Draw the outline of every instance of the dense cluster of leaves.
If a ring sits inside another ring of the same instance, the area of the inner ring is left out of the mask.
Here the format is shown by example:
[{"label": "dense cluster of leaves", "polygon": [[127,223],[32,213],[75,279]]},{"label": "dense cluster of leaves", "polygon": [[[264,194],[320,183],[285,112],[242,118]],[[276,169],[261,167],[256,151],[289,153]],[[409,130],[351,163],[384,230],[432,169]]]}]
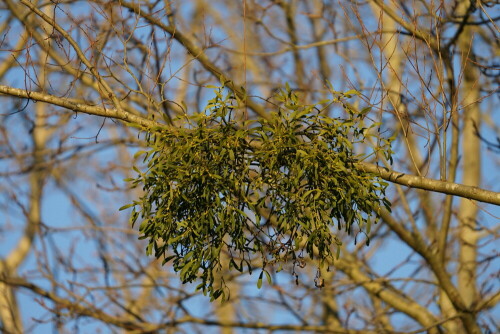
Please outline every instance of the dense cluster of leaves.
[{"label": "dense cluster of leaves", "polygon": [[160,131],[147,134],[150,151],[141,152],[148,167],[145,173],[136,168],[139,176],[131,182],[135,185],[142,185],[145,194],[137,201],[124,207],[134,206],[131,219],[134,224],[140,216],[140,237],[148,239],[147,253],[171,262],[175,270],[179,272],[183,282],[201,281],[198,287],[215,299],[224,294],[221,256],[227,258],[225,271],[233,268],[241,272],[247,269],[251,272],[256,263],[262,269],[258,284],[262,285],[262,272],[269,276],[265,266],[282,264],[288,261],[295,263],[305,255],[321,263],[338,255],[341,243],[334,233],[335,227],[350,232],[355,224],[359,231],[369,231],[370,225],[378,219],[376,208],[381,205],[390,206],[384,195],[386,184],[376,177],[355,168],[355,163],[364,156],[354,155],[353,145],[364,141],[371,129],[362,127],[361,114],[353,112],[342,100],[350,96],[345,94],[335,97],[336,101],[343,103],[350,116],[347,120],[323,115],[315,105],[302,105],[295,94],[288,89],[280,93],[277,98],[280,102],[276,112],[270,113],[268,118],[250,121],[237,121],[234,116],[235,101],[218,90],[214,99],[210,101],[205,113],[185,117],[185,126],[174,132]]}]

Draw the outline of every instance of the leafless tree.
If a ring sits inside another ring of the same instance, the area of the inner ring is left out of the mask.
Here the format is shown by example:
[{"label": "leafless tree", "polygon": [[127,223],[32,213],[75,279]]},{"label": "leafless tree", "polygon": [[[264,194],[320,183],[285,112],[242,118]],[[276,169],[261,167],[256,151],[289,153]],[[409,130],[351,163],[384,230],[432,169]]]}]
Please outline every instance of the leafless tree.
[{"label": "leafless tree", "polygon": [[[495,1],[455,1],[241,0],[143,1],[1,0],[0,11],[0,92],[1,96],[0,151],[1,258],[0,263],[0,329],[3,333],[78,332],[146,332],[195,333],[212,329],[217,332],[280,331],[344,333],[497,333],[500,295],[498,250],[500,190],[499,155],[485,148],[499,134],[499,8]],[[212,303],[191,285],[182,285],[171,267],[146,256],[143,243],[119,207],[139,196],[139,189],[131,189],[121,180],[133,176],[134,153],[145,145],[141,132],[159,126],[175,130],[178,116],[202,110],[213,91],[208,86],[222,82],[246,104],[242,111],[252,117],[265,117],[273,105],[268,103],[277,90],[287,83],[308,103],[332,97],[328,82],[338,91],[355,89],[362,93],[353,106],[360,110],[370,107],[366,122],[380,122],[380,136],[395,136],[393,165],[379,156],[358,166],[391,181],[392,213],[382,211],[383,222],[371,229],[371,246],[345,235],[342,257],[319,271],[304,258],[304,270],[295,276],[292,267],[274,275],[272,284],[256,291],[256,275],[234,274],[230,282],[231,298],[226,304]]]}]

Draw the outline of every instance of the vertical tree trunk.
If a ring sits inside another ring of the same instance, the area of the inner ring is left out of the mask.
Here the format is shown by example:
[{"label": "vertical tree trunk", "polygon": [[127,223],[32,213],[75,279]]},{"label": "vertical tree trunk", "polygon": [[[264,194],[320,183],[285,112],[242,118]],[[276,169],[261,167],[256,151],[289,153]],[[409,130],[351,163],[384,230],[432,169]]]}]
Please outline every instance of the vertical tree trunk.
[{"label": "vertical tree trunk", "polygon": [[[478,102],[480,97],[478,79],[479,75],[477,68],[472,65],[469,60],[471,56],[470,52],[474,37],[472,27],[466,25],[458,40],[461,62],[462,76],[461,97],[463,133],[462,150],[463,175],[462,184],[473,186],[480,186],[481,161],[480,140],[475,133],[474,125],[480,128],[480,111]],[[459,225],[460,247],[458,274],[458,288],[467,307],[471,307],[477,297],[477,284],[476,280],[477,264],[477,243],[478,239],[477,226],[477,220],[478,206],[471,200],[461,198],[458,215]],[[467,15],[468,8],[472,4],[468,1],[461,1],[457,9],[458,18]]]},{"label": "vertical tree trunk", "polygon": [[[34,239],[38,231],[41,220],[41,210],[43,190],[46,176],[43,164],[44,160],[44,152],[49,135],[49,131],[46,126],[46,105],[38,102],[35,106],[32,134],[32,164],[30,167],[32,170],[29,177],[30,192],[29,199],[28,210],[24,232],[17,244],[7,256],[7,257],[0,262],[0,275],[11,276],[16,276],[18,268],[24,261],[31,251]],[[3,325],[4,332],[11,334],[24,333],[23,325],[16,299],[14,288],[0,282],[0,318]],[[46,67],[42,66],[37,76],[38,81],[37,83],[43,92],[47,78]],[[47,60],[47,55],[45,51],[40,51],[38,60],[42,63]],[[47,5],[44,10],[47,15],[51,15],[52,11]],[[50,27],[45,27],[46,31],[50,31]]]}]

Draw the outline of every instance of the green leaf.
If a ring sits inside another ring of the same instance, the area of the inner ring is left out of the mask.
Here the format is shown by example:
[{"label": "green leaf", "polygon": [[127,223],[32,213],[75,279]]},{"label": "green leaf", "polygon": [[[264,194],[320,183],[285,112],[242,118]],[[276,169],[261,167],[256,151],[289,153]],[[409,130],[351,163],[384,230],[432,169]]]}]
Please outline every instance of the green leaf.
[{"label": "green leaf", "polygon": [[141,150],[137,152],[134,154],[134,159],[137,159],[140,155],[149,153],[146,151]]},{"label": "green leaf", "polygon": [[133,202],[132,204],[128,204],[123,206],[119,208],[119,211],[122,211],[128,208],[135,206],[135,205]]},{"label": "green leaf", "polygon": [[316,103],[319,104],[327,104],[331,103],[331,100],[329,99],[326,99],[322,100]]},{"label": "green leaf", "polygon": [[[126,181],[143,188],[140,197],[119,209],[133,208],[130,219],[132,225],[141,217],[140,238],[147,240],[146,254],[170,260],[183,282],[197,281],[199,287],[213,299],[220,297],[226,298],[224,283],[226,273],[218,272],[222,244],[242,261],[230,259],[228,271],[251,272],[250,262],[242,259],[261,258],[279,268],[290,259],[296,259],[303,254],[320,262],[340,256],[342,244],[333,232],[337,226],[351,233],[356,225],[370,233],[371,224],[381,220],[375,208],[385,207],[390,210],[390,203],[385,196],[386,183],[372,175],[355,170],[353,164],[367,157],[354,151],[357,144],[365,141],[364,134],[371,135],[359,122],[359,112],[339,99],[359,94],[353,90],[345,93],[335,92],[329,84],[335,98],[321,103],[339,103],[350,115],[345,119],[318,115],[316,105],[304,104],[288,85],[275,97],[279,104],[275,110],[269,112],[267,119],[256,119],[242,126],[234,106],[239,104],[232,93],[226,94],[226,90],[212,86],[215,91],[203,113],[185,114],[177,119],[181,125],[173,132],[167,132],[163,129],[152,129],[145,136],[148,147],[145,151],[137,151],[137,156],[143,154],[147,169],[133,168],[137,176]],[[271,212],[275,219],[275,234],[268,234],[261,212]],[[378,148],[389,160],[391,156],[390,140],[377,137]],[[267,283],[272,284],[271,273],[263,268],[256,284],[260,289],[265,272]],[[334,242],[337,248],[336,255],[330,247]],[[221,75],[221,83],[227,83],[227,79]]]},{"label": "green leaf", "polygon": [[348,96],[351,95],[360,95],[360,92],[356,91],[358,90],[352,89],[344,93],[344,95]]},{"label": "green leaf", "polygon": [[257,283],[257,288],[260,289],[261,289],[262,285],[263,275],[264,271],[262,271],[259,276]]},{"label": "green leaf", "polygon": [[367,107],[363,108],[360,112],[361,115],[365,115],[366,114],[372,110],[372,107]]},{"label": "green leaf", "polygon": [[270,286],[272,282],[271,276],[268,271],[264,270],[263,271],[266,275],[267,281]]}]

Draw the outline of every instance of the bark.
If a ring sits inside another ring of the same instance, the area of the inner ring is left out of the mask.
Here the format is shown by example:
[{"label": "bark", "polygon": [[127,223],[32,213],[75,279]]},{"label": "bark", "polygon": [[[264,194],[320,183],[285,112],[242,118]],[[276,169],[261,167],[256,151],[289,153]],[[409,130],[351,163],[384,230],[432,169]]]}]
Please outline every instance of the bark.
[{"label": "bark", "polygon": [[[472,27],[466,26],[458,37],[458,41],[463,81],[461,88],[462,122],[463,126],[462,153],[463,172],[462,183],[469,186],[479,187],[481,183],[481,149],[480,140],[475,131],[475,127],[480,128],[481,116],[479,105],[480,98],[478,69],[472,66],[470,60],[472,56],[470,52],[474,38]],[[478,207],[475,203],[461,199],[458,214],[460,242],[460,249],[458,273],[458,286],[466,306],[473,309],[477,302],[477,250],[478,234],[477,229]],[[473,4],[468,1],[460,1],[457,10],[457,14],[467,20],[468,12]]]}]

